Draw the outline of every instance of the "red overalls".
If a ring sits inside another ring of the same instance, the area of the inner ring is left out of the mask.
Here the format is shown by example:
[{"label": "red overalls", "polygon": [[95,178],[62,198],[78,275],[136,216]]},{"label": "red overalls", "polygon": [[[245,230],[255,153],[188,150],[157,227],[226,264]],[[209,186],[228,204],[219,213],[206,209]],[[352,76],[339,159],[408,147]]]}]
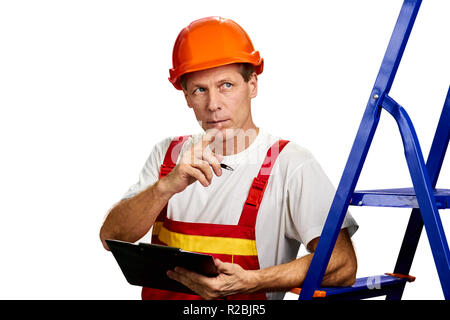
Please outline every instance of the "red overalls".
[{"label": "red overalls", "polygon": [[[172,220],[167,217],[167,206],[162,210],[153,226],[152,243],[180,248],[184,250],[209,254],[223,262],[238,263],[243,269],[250,270],[260,269],[256,247],[255,228],[258,211],[272,168],[280,152],[289,141],[285,140],[279,140],[269,149],[257,177],[254,179],[237,225],[226,225],[206,223],[192,223]],[[142,292],[142,299],[147,300],[201,300],[201,296],[143,287]],[[160,172],[160,179],[168,174],[176,165],[171,159],[177,159],[182,146],[189,136],[184,136],[173,139],[167,151]],[[226,299],[255,300],[265,300],[267,296],[263,293],[231,295]]]}]

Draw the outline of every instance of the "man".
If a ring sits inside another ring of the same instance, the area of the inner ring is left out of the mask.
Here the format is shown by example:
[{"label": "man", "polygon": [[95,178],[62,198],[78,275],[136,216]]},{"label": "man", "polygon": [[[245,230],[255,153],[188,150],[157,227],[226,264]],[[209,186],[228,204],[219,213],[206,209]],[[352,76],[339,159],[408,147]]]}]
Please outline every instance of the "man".
[{"label": "man", "polygon": [[[257,76],[263,71],[263,62],[245,31],[234,21],[217,17],[207,17],[193,22],[181,31],[175,43],[173,54],[173,67],[170,71],[170,80],[176,88],[183,91],[187,104],[193,111],[204,132],[197,135],[163,139],[154,147],[141,173],[139,182],[130,188],[122,200],[111,210],[100,231],[100,237],[106,250],[105,238],[134,242],[140,239],[153,227],[152,243],[179,247],[185,250],[208,253],[214,256],[219,276],[209,278],[181,268],[169,271],[167,276],[184,284],[199,295],[189,295],[143,287],[142,299],[215,299],[219,298],[240,299],[282,299],[286,291],[302,285],[313,254],[296,259],[300,244],[304,244],[310,252],[314,252],[335,193],[334,188],[311,153],[294,143],[274,137],[254,124],[251,111],[251,99],[257,96],[258,82]],[[323,285],[351,285],[355,280],[357,262],[350,237],[358,227],[349,213],[344,222],[323,281]],[[222,170],[221,162],[234,170]]]}]

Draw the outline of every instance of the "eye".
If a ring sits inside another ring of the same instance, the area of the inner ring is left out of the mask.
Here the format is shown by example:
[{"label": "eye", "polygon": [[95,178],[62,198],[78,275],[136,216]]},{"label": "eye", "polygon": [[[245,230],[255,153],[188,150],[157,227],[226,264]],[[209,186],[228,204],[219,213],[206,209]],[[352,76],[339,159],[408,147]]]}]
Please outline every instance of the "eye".
[{"label": "eye", "polygon": [[226,82],[222,84],[224,87],[228,89],[232,87],[232,84],[228,82]]},{"label": "eye", "polygon": [[193,92],[195,94],[201,93],[205,91],[205,88],[201,87],[196,88]]}]

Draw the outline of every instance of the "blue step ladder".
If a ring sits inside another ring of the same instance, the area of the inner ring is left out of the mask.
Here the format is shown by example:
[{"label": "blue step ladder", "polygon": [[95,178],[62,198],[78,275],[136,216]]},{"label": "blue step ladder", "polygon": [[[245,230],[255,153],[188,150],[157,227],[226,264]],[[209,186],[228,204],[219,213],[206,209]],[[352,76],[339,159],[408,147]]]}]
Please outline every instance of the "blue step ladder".
[{"label": "blue step ladder", "polygon": [[[438,209],[446,209],[450,207],[450,189],[435,189],[450,137],[450,87],[447,94],[426,165],[423,157],[419,142],[412,123],[405,109],[388,95],[422,0],[405,0],[401,9],[361,122],[326,221],[311,264],[299,295],[299,300],[309,300],[314,298],[337,299],[361,299],[385,295],[388,300],[401,299],[406,283],[415,280],[409,273],[421,233],[424,225],[426,231],[445,299],[450,299],[450,268],[449,249]],[[348,287],[320,287],[321,283],[349,205],[413,208],[411,214],[393,273],[357,279],[355,285]],[[412,180],[413,188],[378,190],[354,191],[380,118],[382,108],[392,115],[397,122],[403,143],[406,160]]]}]

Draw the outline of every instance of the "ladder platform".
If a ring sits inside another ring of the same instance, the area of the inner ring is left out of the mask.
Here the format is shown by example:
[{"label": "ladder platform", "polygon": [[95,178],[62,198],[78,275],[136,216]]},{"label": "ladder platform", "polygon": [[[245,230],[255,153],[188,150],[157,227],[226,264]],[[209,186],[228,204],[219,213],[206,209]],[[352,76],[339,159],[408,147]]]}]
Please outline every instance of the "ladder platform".
[{"label": "ladder platform", "polygon": [[[363,190],[355,191],[352,195],[350,201],[350,205],[357,206],[367,206],[390,207],[413,208],[419,208],[415,192],[413,188],[398,188],[396,189]],[[450,189],[434,189],[434,194],[436,201],[437,209],[446,209],[450,207]]]},{"label": "ladder platform", "polygon": [[[380,275],[368,277],[358,278],[352,286],[342,287],[322,287],[314,292],[313,298],[318,299],[336,299],[343,300],[348,299],[348,300],[369,298],[379,296],[387,295],[391,290],[403,285],[408,282],[414,282],[415,277],[407,275],[385,273],[384,275]],[[299,295],[301,291],[301,288],[294,288],[289,292]]]},{"label": "ladder platform", "polygon": [[374,276],[359,278],[356,281],[354,285],[346,287],[325,287],[318,289],[325,292],[325,299],[364,299],[379,296],[387,295],[391,290],[403,285],[407,282],[411,282],[415,280],[415,278],[411,276],[386,274]]}]

